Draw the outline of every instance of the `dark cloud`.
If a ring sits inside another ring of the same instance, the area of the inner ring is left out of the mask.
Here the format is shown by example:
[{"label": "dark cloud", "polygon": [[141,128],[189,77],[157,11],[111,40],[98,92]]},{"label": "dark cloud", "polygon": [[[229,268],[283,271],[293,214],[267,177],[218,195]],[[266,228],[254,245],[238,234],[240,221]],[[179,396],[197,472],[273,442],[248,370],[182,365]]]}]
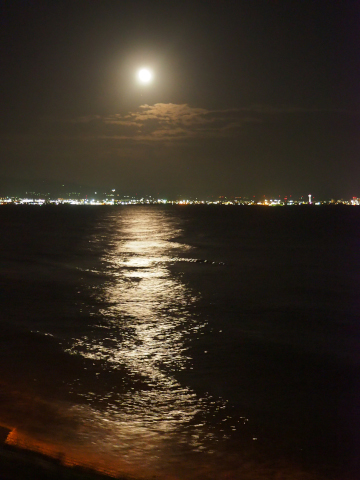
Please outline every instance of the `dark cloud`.
[{"label": "dark cloud", "polygon": [[85,135],[95,133],[100,138],[106,138],[116,140],[131,140],[141,143],[185,141],[189,139],[195,139],[226,136],[238,129],[247,121],[256,121],[256,119],[250,119],[241,112],[236,110],[228,111],[213,111],[187,105],[157,103],[153,105],[141,105],[138,110],[125,115],[115,114],[101,117],[97,116],[82,117],[71,121],[75,124],[81,124]]},{"label": "dark cloud", "polygon": [[237,136],[247,124],[256,124],[272,120],[274,116],[317,114],[326,114],[347,113],[342,111],[317,109],[309,109],[293,106],[281,106],[257,105],[240,109],[209,110],[204,108],[190,106],[186,104],[159,103],[152,105],[142,105],[136,110],[126,114],[96,115],[83,116],[69,120],[55,121],[58,126],[57,133],[88,139],[105,139],[123,141],[129,140],[138,143],[148,143],[161,142],[165,145],[174,142],[184,142],[189,139],[201,139],[229,137]]}]

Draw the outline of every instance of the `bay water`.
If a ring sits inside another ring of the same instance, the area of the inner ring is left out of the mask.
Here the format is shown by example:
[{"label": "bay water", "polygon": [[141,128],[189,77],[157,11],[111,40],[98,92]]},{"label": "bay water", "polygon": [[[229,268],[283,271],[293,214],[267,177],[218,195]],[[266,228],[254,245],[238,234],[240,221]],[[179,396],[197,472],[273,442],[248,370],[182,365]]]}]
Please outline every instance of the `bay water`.
[{"label": "bay water", "polygon": [[360,474],[360,315],[360,210],[355,207],[338,206],[268,207],[155,205],[151,206],[4,206],[0,208],[0,425],[9,428],[8,443],[58,457],[66,464],[88,466],[113,475],[126,475],[131,478],[186,479],[357,479]]}]

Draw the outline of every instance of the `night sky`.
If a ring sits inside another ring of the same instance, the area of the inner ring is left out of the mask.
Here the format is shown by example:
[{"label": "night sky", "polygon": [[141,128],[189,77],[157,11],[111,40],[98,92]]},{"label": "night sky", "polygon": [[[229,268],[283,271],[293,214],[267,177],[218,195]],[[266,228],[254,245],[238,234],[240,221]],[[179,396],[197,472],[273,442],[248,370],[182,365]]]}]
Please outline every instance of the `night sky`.
[{"label": "night sky", "polygon": [[[0,23],[0,186],[37,181],[67,183],[115,188],[124,193],[211,195],[315,195],[319,197],[360,197],[360,1],[321,0],[153,1],[91,1],[2,1],[1,5]],[[155,76],[149,85],[140,85],[135,76],[141,67],[149,67]]]}]

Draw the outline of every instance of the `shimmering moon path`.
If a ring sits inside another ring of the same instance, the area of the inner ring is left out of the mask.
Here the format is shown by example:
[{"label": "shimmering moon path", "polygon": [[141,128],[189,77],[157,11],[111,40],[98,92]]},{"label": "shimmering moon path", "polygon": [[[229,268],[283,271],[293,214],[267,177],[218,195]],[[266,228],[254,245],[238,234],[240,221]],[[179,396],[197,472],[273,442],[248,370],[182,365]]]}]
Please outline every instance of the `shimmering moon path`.
[{"label": "shimmering moon path", "polygon": [[[193,367],[184,343],[186,337],[201,330],[203,326],[189,308],[198,298],[182,283],[180,278],[170,275],[168,267],[175,255],[188,247],[169,241],[176,236],[176,228],[161,214],[148,215],[144,211],[144,215],[127,215],[113,218],[112,246],[102,259],[109,279],[95,294],[105,307],[98,312],[101,323],[96,324],[91,336],[76,339],[68,351],[98,362],[101,366],[98,376],[118,370],[123,372],[122,385],[112,386],[106,394],[94,392],[84,394],[91,405],[104,405],[104,410],[97,410],[98,422],[106,427],[101,440],[102,447],[134,462],[141,462],[142,465],[168,461],[169,456],[176,455],[176,448],[181,446],[195,450],[204,448],[204,443],[211,433],[203,430],[196,420],[204,414],[205,403],[189,388],[176,380],[173,373]],[[174,439],[180,444],[170,453],[169,447]],[[92,242],[101,241],[101,234],[93,237]]]}]

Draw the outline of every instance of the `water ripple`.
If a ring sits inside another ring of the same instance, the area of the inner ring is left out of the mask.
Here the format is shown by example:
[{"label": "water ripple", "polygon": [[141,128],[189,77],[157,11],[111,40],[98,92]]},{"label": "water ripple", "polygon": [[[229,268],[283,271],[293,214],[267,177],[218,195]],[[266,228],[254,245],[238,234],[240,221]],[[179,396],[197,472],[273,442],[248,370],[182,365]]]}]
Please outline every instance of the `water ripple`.
[{"label": "water ripple", "polygon": [[[205,449],[211,450],[209,446],[216,436],[210,424],[206,422],[206,416],[214,416],[227,406],[222,399],[201,398],[189,387],[181,384],[176,375],[180,372],[193,369],[192,359],[188,351],[188,338],[196,335],[207,326],[195,313],[194,308],[200,297],[181,280],[181,275],[171,272],[169,267],[174,261],[195,263],[195,259],[183,257],[189,254],[190,247],[172,241],[180,232],[180,227],[172,222],[163,212],[145,212],[114,217],[114,226],[108,248],[101,261],[108,280],[92,292],[97,302],[103,306],[97,314],[99,321],[93,328],[91,335],[76,338],[68,349],[71,354],[78,354],[101,366],[99,381],[103,372],[121,371],[123,375],[121,384],[104,391],[82,393],[90,409],[86,414],[102,433],[96,437],[102,448],[119,451],[124,455],[135,460],[147,452],[149,458],[163,454],[169,455],[169,440],[190,451],[199,452]],[[93,241],[98,241],[95,234]]]}]

